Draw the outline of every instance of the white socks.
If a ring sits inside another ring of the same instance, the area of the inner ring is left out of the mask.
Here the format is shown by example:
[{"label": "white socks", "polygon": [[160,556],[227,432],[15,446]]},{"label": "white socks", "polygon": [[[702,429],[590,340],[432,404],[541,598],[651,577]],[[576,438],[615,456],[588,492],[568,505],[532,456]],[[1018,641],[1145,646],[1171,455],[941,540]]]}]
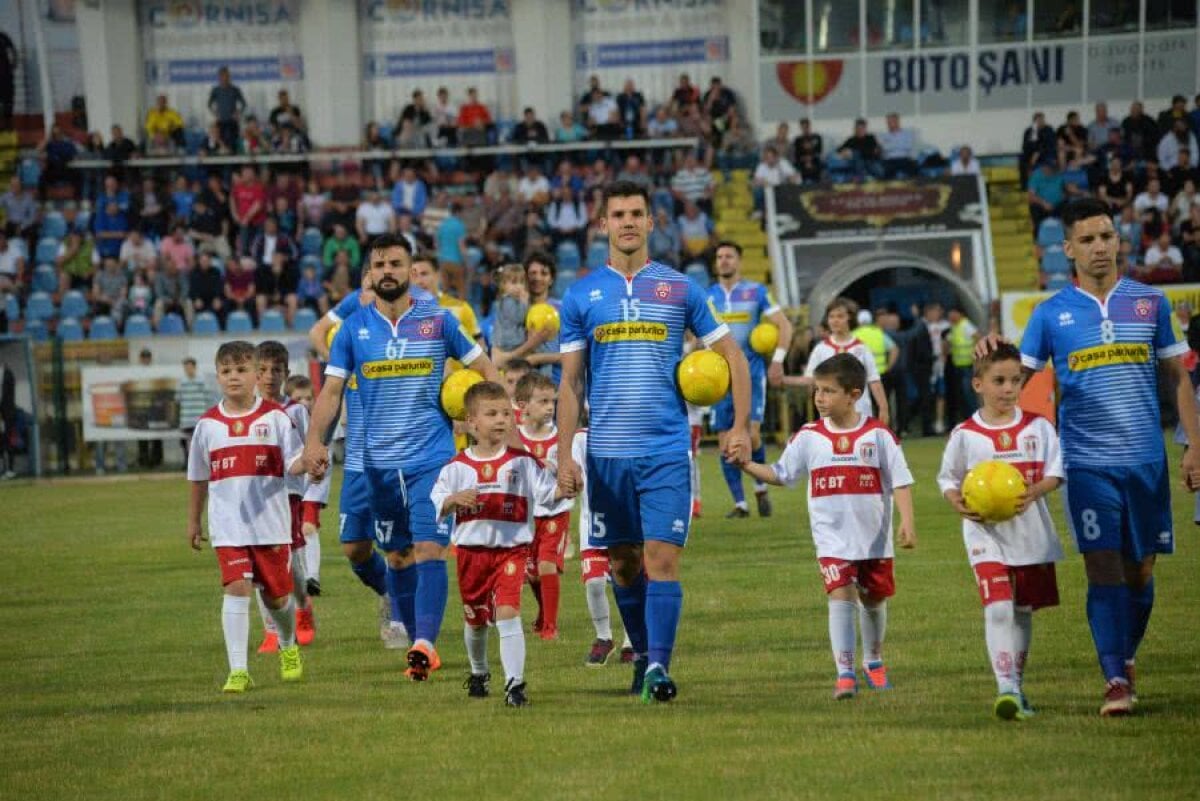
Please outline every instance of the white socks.
[{"label": "white socks", "polygon": [[985,636],[990,660],[1000,694],[1020,692],[1020,684],[1016,667],[1017,655],[1017,629],[1014,623],[1014,606],[1012,601],[996,601],[985,606]]},{"label": "white socks", "polygon": [[292,596],[295,600],[297,608],[306,608],[308,603],[307,587],[306,556],[307,547],[306,548],[292,549],[290,559],[293,587]]},{"label": "white socks", "polygon": [[612,635],[610,609],[607,594],[608,579],[603,578],[591,579],[585,583],[587,604],[598,639],[611,641]]},{"label": "white socks", "polygon": [[306,575],[319,582],[320,578],[321,546],[319,536],[319,530],[311,535],[305,535],[305,549],[304,547]]},{"label": "white socks", "polygon": [[464,624],[464,640],[472,674],[481,675],[489,673],[487,650],[488,632],[488,626],[475,627],[469,624]]},{"label": "white socks", "polygon": [[861,603],[859,614],[864,664],[868,664],[882,661],[882,645],[885,635],[887,620],[887,604],[886,600],[873,607]]},{"label": "white socks", "polygon": [[1032,638],[1033,609],[1029,607],[1014,607],[1014,624],[1015,676],[1018,686],[1023,685],[1023,674],[1025,669]]},{"label": "white socks", "polygon": [[264,601],[261,589],[255,585],[254,593],[260,615],[263,625],[265,633],[272,633],[277,634],[275,624],[270,612]]},{"label": "white socks", "polygon": [[246,670],[248,662],[247,655],[250,623],[249,618],[250,598],[243,596],[224,595],[222,609],[222,626],[230,670]]},{"label": "white socks", "polygon": [[829,615],[829,633],[836,669],[839,674],[849,673],[853,674],[855,670],[854,662],[856,641],[855,620],[858,606],[857,602],[831,599],[828,601]]},{"label": "white socks", "polygon": [[521,618],[516,618],[496,621],[495,626],[499,635],[501,660],[505,674],[506,684],[510,682],[522,683],[526,650]]},{"label": "white socks", "polygon": [[285,605],[279,609],[272,609],[268,607],[268,611],[275,624],[275,628],[278,634],[280,648],[289,648],[295,644],[296,606],[294,598],[288,595]]}]

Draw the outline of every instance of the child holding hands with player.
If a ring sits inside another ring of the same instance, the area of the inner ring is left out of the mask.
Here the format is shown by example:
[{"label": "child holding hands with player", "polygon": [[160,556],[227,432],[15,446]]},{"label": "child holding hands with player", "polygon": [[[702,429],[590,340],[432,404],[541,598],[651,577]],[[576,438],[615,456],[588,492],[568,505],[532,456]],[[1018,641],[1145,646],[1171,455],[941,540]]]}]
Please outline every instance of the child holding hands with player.
[{"label": "child holding hands with player", "polygon": [[858,407],[867,383],[867,369],[851,354],[839,352],[816,366],[812,374],[814,402],[822,419],[806,425],[792,437],[778,462],[772,465],[747,462],[740,467],[756,479],[773,485],[792,486],[804,475],[809,475],[808,502],[811,529],[828,598],[829,632],[837,672],[834,699],[852,699],[857,693],[855,617],[860,621],[865,681],[874,690],[891,688],[881,651],[887,622],[887,599],[894,594],[892,516],[893,498],[901,520],[896,535],[902,548],[913,548],[917,542],[910,485],[914,482],[896,436],[877,420],[861,412]]}]

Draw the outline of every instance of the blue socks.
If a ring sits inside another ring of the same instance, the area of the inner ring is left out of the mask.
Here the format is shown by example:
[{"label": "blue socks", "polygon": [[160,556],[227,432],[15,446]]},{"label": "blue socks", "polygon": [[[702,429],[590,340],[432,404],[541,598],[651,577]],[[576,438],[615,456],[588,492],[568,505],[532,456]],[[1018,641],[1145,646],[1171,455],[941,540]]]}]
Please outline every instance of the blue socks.
[{"label": "blue socks", "polygon": [[415,599],[418,578],[416,564],[411,564],[405,568],[397,570],[389,565],[387,569],[387,585],[388,595],[391,607],[391,620],[402,623],[410,637],[415,629]]},{"label": "blue socks", "polygon": [[644,574],[640,574],[632,586],[626,587],[613,583],[614,594],[624,627],[636,655],[646,654],[648,649],[646,612],[647,594],[647,582]]},{"label": "blue socks", "polygon": [[1133,659],[1141,643],[1146,631],[1154,604],[1155,592],[1154,580],[1152,576],[1147,584],[1140,590],[1129,589],[1130,609],[1130,629],[1129,648],[1126,659]]},{"label": "blue socks", "polygon": [[440,631],[448,596],[448,575],[445,561],[440,559],[416,563],[415,568],[417,576],[415,600],[415,626],[410,635],[413,641],[422,640],[435,644]]},{"label": "blue socks", "polygon": [[758,447],[752,450],[751,458],[755,462],[761,464],[766,464],[766,452],[765,443],[761,443]]},{"label": "blue socks", "polygon": [[669,670],[683,599],[682,587],[678,581],[647,581],[646,585],[645,606],[645,614],[648,643],[648,663],[661,665],[665,671]]},{"label": "blue socks", "polygon": [[745,504],[745,495],[742,480],[742,474],[739,468],[721,459],[720,461],[723,476],[734,500],[735,504]]},{"label": "blue socks", "polygon": [[[1103,585],[1089,584],[1086,604],[1087,614],[1100,665],[1106,680],[1126,679],[1125,660],[1130,651],[1131,633],[1130,611],[1131,601],[1129,588],[1125,585]],[[1148,610],[1146,616],[1148,622]]]},{"label": "blue socks", "polygon": [[387,591],[385,581],[386,565],[385,561],[378,551],[373,551],[369,559],[361,563],[350,562],[351,569],[363,584],[375,591],[377,595],[383,596]]}]

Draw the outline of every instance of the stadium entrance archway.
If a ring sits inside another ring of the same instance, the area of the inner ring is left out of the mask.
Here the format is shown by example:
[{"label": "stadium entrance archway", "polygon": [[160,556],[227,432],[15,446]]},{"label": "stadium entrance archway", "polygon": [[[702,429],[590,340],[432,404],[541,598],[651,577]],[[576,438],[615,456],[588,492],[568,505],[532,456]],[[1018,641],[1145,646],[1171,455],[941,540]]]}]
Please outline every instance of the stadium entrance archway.
[{"label": "stadium entrance archway", "polygon": [[927,275],[951,291],[964,312],[980,328],[986,330],[988,318],[987,310],[970,284],[946,265],[924,256],[900,250],[880,250],[852,255],[838,261],[825,271],[809,293],[808,300],[810,314],[817,320],[828,303],[858,282],[874,274],[904,270],[916,271]]}]

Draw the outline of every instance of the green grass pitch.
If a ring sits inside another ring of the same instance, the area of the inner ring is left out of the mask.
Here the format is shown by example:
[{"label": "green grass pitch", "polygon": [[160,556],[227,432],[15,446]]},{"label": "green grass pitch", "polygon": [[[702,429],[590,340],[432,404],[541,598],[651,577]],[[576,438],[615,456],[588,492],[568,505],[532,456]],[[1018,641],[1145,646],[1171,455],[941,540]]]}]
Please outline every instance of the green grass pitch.
[{"label": "green grass pitch", "polygon": [[[185,481],[77,482],[0,488],[0,799],[465,799],[688,798],[1037,799],[1200,798],[1200,641],[1196,627],[1197,528],[1191,522],[1192,496],[1174,491],[1178,553],[1159,562],[1157,609],[1139,659],[1140,708],[1132,720],[1101,720],[1096,713],[1103,690],[1084,616],[1084,579],[1077,555],[1059,567],[1063,606],[1037,614],[1026,688],[1040,715],[1026,724],[1003,723],[990,717],[994,688],[983,641],[981,609],[955,520],[933,483],[942,443],[933,439],[904,444],[915,476],[919,547],[897,557],[898,596],[892,601],[885,653],[896,689],[835,704],[824,597],[806,524],[803,490],[775,491],[776,516],[733,524],[722,519],[729,503],[713,451],[703,454],[704,517],[696,523],[684,561],[685,605],[674,669],[681,696],[669,706],[646,707],[627,696],[628,667],[584,668],[581,661],[592,637],[575,559],[567,563],[560,643],[530,639],[527,672],[533,707],[508,711],[495,684],[492,699],[471,702],[461,687],[466,670],[456,592],[453,586],[440,645],[446,668],[422,686],[404,680],[401,653],[383,651],[377,635],[375,601],[346,568],[336,544],[336,510],[327,510],[318,640],[305,654],[307,675],[301,685],[281,685],[275,657],[250,656],[257,687],[241,698],[219,693],[226,669],[220,630],[218,573],[212,553],[195,554],[185,545]],[[1051,500],[1062,534],[1060,501]],[[492,670],[501,672],[493,639]]]}]

